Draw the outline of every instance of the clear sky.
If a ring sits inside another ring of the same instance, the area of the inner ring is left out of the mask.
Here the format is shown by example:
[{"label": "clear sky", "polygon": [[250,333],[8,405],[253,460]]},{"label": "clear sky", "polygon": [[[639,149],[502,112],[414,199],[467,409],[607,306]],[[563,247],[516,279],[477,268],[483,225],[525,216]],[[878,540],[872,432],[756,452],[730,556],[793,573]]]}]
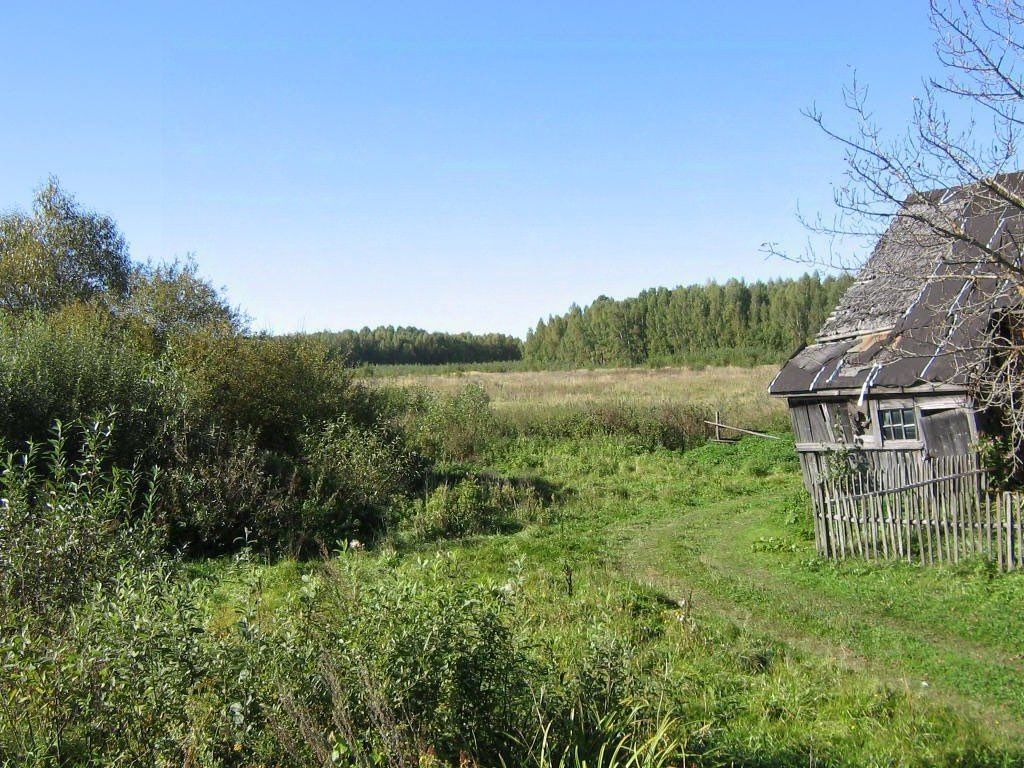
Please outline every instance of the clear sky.
[{"label": "clear sky", "polygon": [[501,3],[124,3],[9,3],[3,10],[0,90],[0,208],[28,207],[33,190],[52,173],[85,205],[115,216],[139,260],[162,260],[194,252],[202,271],[251,314],[256,328],[283,331],[399,324],[443,330],[503,331],[521,335],[539,318],[604,294],[623,298],[648,287],[739,277],[751,279],[797,274],[800,267],[764,257],[758,246],[770,239],[797,251],[805,239],[794,212],[828,210],[832,184],[842,182],[841,154],[799,112],[813,103],[840,119],[840,89],[854,70],[870,86],[879,120],[899,127],[906,120],[922,77],[935,69],[925,1],[793,2],[516,2]]}]

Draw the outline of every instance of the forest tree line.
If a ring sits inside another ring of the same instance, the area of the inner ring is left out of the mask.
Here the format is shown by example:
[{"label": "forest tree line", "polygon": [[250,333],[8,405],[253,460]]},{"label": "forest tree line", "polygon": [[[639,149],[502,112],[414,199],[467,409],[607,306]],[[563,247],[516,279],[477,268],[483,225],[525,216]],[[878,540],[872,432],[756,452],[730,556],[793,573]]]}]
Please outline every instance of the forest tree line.
[{"label": "forest tree line", "polygon": [[431,332],[415,327],[386,326],[309,334],[352,365],[469,364],[523,360],[535,367],[562,366],[619,366],[680,363],[754,364],[779,361],[812,338],[853,278],[825,276],[814,273],[797,278],[747,282],[741,280],[646,290],[636,297],[616,301],[603,295],[587,307],[572,306],[567,313],[542,320],[528,333],[525,344],[514,336],[498,333],[483,334]]},{"label": "forest tree line", "polygon": [[344,357],[350,364],[384,365],[477,363],[518,360],[522,358],[522,341],[514,336],[498,333],[483,334],[432,332],[413,327],[381,326],[373,329],[365,327],[360,330],[323,331],[310,334],[319,341],[326,344],[336,355]]},{"label": "forest tree line", "polygon": [[725,282],[646,290],[636,297],[616,301],[603,295],[584,309],[574,304],[567,313],[543,320],[528,334],[524,347],[524,359],[541,365],[614,366],[692,362],[746,364],[774,362],[786,357],[802,344],[809,342],[853,279],[849,276],[823,277],[814,272],[795,279],[781,279],[749,283],[734,279]]}]

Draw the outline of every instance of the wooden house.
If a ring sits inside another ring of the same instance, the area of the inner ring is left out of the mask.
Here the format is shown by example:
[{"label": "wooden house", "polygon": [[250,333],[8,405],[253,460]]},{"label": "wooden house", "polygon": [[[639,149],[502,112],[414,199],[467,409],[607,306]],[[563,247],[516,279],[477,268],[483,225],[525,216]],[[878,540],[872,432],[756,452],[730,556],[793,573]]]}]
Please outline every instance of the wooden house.
[{"label": "wooden house", "polygon": [[[979,436],[999,420],[977,409],[971,395],[972,375],[990,360],[991,351],[984,342],[1012,292],[1004,274],[970,240],[1006,251],[1024,231],[1020,211],[978,185],[941,190],[907,200],[875,247],[872,255],[811,343],[795,353],[770,384],[770,395],[786,398],[808,488],[826,472],[828,459],[841,449],[854,453],[864,465],[884,470],[919,469],[932,459],[973,455]],[[931,223],[938,212],[961,223],[969,238],[938,236]],[[1014,189],[1022,188],[1020,173],[999,178]],[[920,476],[920,471],[897,471],[901,477]]]}]

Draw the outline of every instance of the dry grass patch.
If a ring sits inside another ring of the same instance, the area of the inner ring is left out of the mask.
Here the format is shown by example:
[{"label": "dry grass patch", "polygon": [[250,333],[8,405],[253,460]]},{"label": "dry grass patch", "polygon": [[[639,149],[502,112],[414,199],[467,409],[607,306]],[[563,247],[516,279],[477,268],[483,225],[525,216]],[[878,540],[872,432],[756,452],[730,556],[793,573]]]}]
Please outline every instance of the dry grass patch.
[{"label": "dry grass patch", "polygon": [[767,386],[777,371],[774,365],[752,367],[710,367],[698,369],[678,367],[653,369],[641,368],[559,371],[463,372],[447,374],[404,375],[389,379],[386,383],[409,387],[418,386],[449,393],[457,391],[472,383],[484,388],[498,412],[530,411],[570,406],[609,406],[622,403],[638,406],[685,407],[721,411],[725,420],[744,426],[778,427],[786,424],[785,404],[767,395]]}]

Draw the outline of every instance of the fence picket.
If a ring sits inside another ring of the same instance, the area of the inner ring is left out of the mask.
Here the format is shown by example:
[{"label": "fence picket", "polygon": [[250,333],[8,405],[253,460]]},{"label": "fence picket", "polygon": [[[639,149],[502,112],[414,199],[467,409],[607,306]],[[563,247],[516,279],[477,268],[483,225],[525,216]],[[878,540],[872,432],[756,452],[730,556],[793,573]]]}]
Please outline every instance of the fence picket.
[{"label": "fence picket", "polygon": [[816,551],[829,558],[902,559],[923,564],[958,563],[962,558],[982,556],[994,561],[1001,571],[1024,569],[1024,495],[993,491],[976,455],[945,457],[921,460],[908,456],[875,456],[870,457],[867,467],[841,477],[818,474],[810,481]]},{"label": "fence picket", "polygon": [[1024,515],[1021,515],[1021,498],[1014,494],[1014,501],[1016,502],[1015,509],[1017,520],[1017,568],[1024,568]]},{"label": "fence picket", "polygon": [[1005,505],[1005,513],[1006,539],[1007,549],[1005,561],[1007,565],[1007,570],[1014,570],[1015,566],[1015,560],[1013,540],[1013,500],[1011,494],[1007,493],[1004,495]]},{"label": "fence picket", "polygon": [[[1003,526],[999,507],[997,506],[995,517],[996,521],[996,540],[998,567],[1000,571],[1005,570],[1005,565],[1003,539]],[[1007,493],[1002,493],[997,499],[1003,499],[1002,509],[1006,508]]]},{"label": "fence picket", "polygon": [[985,517],[986,521],[985,530],[985,534],[987,542],[987,550],[985,554],[988,558],[992,558],[992,537],[991,524],[992,520],[991,513],[991,499],[987,491],[987,483],[986,485],[986,492],[984,496],[985,500]]}]

